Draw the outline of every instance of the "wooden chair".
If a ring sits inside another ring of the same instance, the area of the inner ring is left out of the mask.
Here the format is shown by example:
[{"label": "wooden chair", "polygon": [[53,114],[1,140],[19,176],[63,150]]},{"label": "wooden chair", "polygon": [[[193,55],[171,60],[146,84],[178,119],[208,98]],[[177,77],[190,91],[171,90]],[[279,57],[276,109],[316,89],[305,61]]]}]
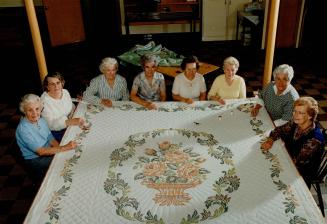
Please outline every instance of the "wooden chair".
[{"label": "wooden chair", "polygon": [[319,206],[323,216],[325,216],[323,199],[322,196],[320,185],[321,184],[325,182],[325,179],[327,175],[327,133],[327,129],[323,129],[322,131],[324,136],[325,142],[324,151],[321,158],[319,168],[316,174],[311,183],[311,184],[317,193],[318,201],[318,206]]}]

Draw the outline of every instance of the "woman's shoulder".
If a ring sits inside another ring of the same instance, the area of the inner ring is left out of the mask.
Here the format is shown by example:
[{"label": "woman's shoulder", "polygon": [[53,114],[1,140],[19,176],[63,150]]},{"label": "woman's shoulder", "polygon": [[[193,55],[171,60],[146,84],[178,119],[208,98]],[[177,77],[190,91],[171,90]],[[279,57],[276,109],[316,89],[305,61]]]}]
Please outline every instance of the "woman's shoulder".
[{"label": "woman's shoulder", "polygon": [[134,80],[142,80],[140,79],[145,78],[145,75],[143,71],[139,73],[134,77]]},{"label": "woman's shoulder", "polygon": [[126,81],[125,77],[121,76],[123,75],[116,74],[116,76],[117,80],[122,81]]},{"label": "woman's shoulder", "polygon": [[41,97],[40,95],[41,100],[43,100],[49,97],[48,93],[45,91],[41,94]]},{"label": "woman's shoulder", "polygon": [[179,73],[175,76],[175,79],[183,79],[185,77],[183,72]]},{"label": "woman's shoulder", "polygon": [[299,95],[297,91],[293,85],[289,84],[289,92],[288,92],[291,97],[295,100],[299,98]]},{"label": "woman's shoulder", "polygon": [[275,83],[272,81],[268,83],[267,86],[264,87],[262,91],[267,92],[268,90],[271,91],[275,91],[273,90]]},{"label": "woman's shoulder", "polygon": [[156,71],[154,74],[154,78],[157,79],[161,79],[159,80],[164,79],[164,75],[161,73]]},{"label": "woman's shoulder", "polygon": [[236,74],[235,77],[235,78],[239,80],[243,80],[245,79],[241,76]]},{"label": "woman's shoulder", "polygon": [[44,107],[48,107],[48,106],[53,104],[57,101],[49,95],[46,91],[44,91],[41,96],[42,97],[40,97]]},{"label": "woman's shoulder", "polygon": [[62,98],[64,101],[67,100],[70,102],[72,101],[71,98],[71,96],[68,90],[67,89],[63,89],[63,97]]},{"label": "woman's shoulder", "polygon": [[63,89],[63,95],[68,96],[70,96],[70,94],[68,90],[67,89]]},{"label": "woman's shoulder", "polygon": [[245,82],[244,78],[239,75],[236,74],[234,77],[234,79],[236,82],[237,83],[244,83]]},{"label": "woman's shoulder", "polygon": [[105,78],[106,77],[102,74],[100,74],[94,77],[90,80],[90,83],[95,83],[102,82]]},{"label": "woman's shoulder", "polygon": [[42,126],[48,129],[49,127],[47,121],[44,119],[46,118],[40,117],[39,121],[38,121],[40,125],[41,126]]},{"label": "woman's shoulder", "polygon": [[314,133],[314,138],[315,138],[321,142],[321,143],[325,143],[325,139],[320,127],[319,123],[318,122],[315,124]]},{"label": "woman's shoulder", "polygon": [[20,121],[16,129],[16,133],[22,133],[27,131],[27,130],[31,129],[32,125],[30,122],[29,123],[25,117],[21,117]]},{"label": "woman's shoulder", "polygon": [[217,82],[219,82],[224,79],[224,74],[221,74],[217,76],[214,81]]},{"label": "woman's shoulder", "polygon": [[199,78],[203,78],[205,77],[201,74],[197,72],[195,75],[195,77]]}]

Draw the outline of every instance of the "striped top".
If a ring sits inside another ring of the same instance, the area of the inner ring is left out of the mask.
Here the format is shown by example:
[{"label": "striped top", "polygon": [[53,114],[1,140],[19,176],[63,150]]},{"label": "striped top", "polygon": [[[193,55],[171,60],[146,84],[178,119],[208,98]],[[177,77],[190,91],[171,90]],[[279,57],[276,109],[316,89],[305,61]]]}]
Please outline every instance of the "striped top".
[{"label": "striped top", "polygon": [[114,87],[110,87],[105,77],[105,75],[101,74],[91,80],[90,84],[84,92],[83,95],[83,99],[88,102],[90,103],[97,104],[101,104],[101,100],[104,99],[109,99],[113,101],[128,101],[129,99],[129,94],[127,86],[127,83],[125,78],[117,74],[116,74],[115,78]]}]

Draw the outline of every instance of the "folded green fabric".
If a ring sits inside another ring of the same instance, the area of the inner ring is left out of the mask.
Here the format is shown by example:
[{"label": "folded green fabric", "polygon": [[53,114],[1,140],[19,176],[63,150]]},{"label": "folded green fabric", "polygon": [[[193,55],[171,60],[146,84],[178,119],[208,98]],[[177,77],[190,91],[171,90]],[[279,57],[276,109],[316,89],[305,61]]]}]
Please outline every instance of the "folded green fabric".
[{"label": "folded green fabric", "polygon": [[154,55],[158,58],[159,64],[159,66],[180,66],[182,61],[184,57],[183,55],[179,55],[172,51],[164,47],[163,48],[161,44],[157,45],[156,45],[154,41],[150,41],[148,44],[144,45],[137,45],[128,51],[118,56],[118,58],[124,62],[127,62],[137,66],[141,66],[140,61],[140,57],[145,54],[150,54]]}]

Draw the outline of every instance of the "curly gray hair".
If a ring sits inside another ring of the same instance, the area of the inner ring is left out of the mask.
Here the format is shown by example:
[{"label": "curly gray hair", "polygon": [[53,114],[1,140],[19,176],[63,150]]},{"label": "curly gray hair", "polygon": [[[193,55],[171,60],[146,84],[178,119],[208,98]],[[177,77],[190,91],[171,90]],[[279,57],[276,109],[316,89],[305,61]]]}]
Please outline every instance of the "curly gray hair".
[{"label": "curly gray hair", "polygon": [[155,55],[151,54],[144,54],[146,55],[142,55],[140,59],[141,66],[144,68],[145,64],[149,62],[154,62],[156,67],[157,65],[158,67],[159,62],[158,59]]},{"label": "curly gray hair", "polygon": [[43,107],[43,102],[42,102],[40,97],[34,94],[28,94],[24,95],[21,99],[21,101],[19,105],[19,108],[22,113],[25,114],[25,109],[27,104],[32,103],[36,103],[36,102],[40,104],[41,107]]},{"label": "curly gray hair", "polygon": [[275,79],[277,74],[283,74],[287,75],[288,81],[290,82],[294,76],[294,72],[293,67],[287,64],[282,64],[278,66],[274,69],[273,74],[274,81]]},{"label": "curly gray hair", "polygon": [[235,57],[229,56],[231,57],[228,57],[224,60],[223,65],[223,69],[225,69],[225,66],[228,65],[234,65],[238,70],[239,66],[239,62]]},{"label": "curly gray hair", "polygon": [[115,66],[117,71],[118,69],[118,63],[116,59],[115,58],[107,57],[103,59],[102,60],[102,61],[100,65],[99,66],[99,70],[103,73],[105,73],[105,70],[109,68],[111,66]]}]

